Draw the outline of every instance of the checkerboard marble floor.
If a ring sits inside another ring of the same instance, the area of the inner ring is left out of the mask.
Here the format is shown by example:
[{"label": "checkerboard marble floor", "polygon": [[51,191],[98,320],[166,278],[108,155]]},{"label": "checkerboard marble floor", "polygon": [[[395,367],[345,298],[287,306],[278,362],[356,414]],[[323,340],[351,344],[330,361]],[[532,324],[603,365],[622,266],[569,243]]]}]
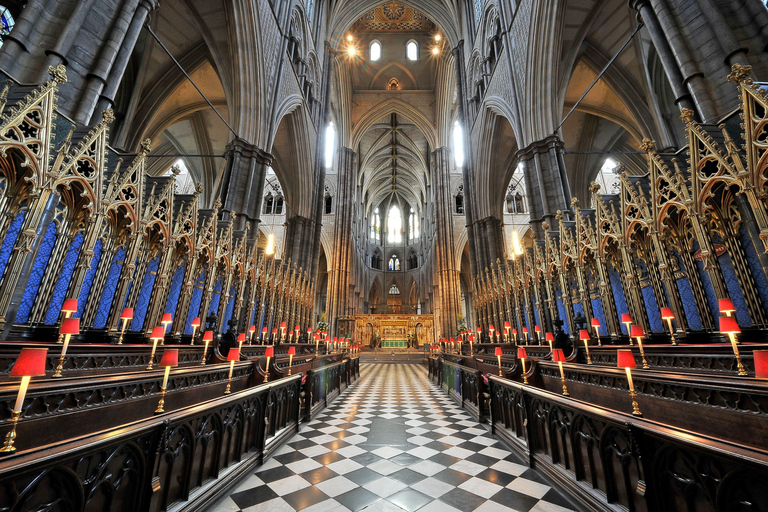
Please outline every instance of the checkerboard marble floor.
[{"label": "checkerboard marble floor", "polygon": [[533,470],[526,467],[429,380],[423,366],[406,364],[362,364],[359,382],[350,387],[253,474],[243,480],[230,494],[211,509],[215,512],[278,512],[300,510],[309,512],[374,511],[415,511],[430,512],[489,511],[562,512],[571,510],[572,505]]}]

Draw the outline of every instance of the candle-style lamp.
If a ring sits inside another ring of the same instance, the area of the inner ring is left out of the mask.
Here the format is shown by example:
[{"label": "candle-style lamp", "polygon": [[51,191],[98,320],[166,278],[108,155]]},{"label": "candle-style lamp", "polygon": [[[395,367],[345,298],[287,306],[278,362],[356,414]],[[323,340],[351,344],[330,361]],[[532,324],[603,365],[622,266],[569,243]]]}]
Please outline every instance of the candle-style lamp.
[{"label": "candle-style lamp", "polygon": [[476,340],[478,343],[482,343],[482,329],[483,328],[479,327],[476,329],[477,335]]},{"label": "candle-style lamp", "polygon": [[634,356],[631,350],[624,349],[624,350],[617,350],[617,367],[625,369],[628,381],[633,410],[632,414],[635,416],[642,416],[637,401],[637,394],[634,387],[631,373],[631,369],[636,368],[637,366]]},{"label": "candle-style lamp", "polygon": [[315,354],[317,357],[319,348],[320,335],[319,333],[316,333],[314,337],[315,343]]},{"label": "candle-style lamp", "polygon": [[285,340],[286,331],[287,327],[287,323],[283,320],[280,324],[280,328],[281,334],[280,341],[282,344]]},{"label": "candle-style lamp", "polygon": [[674,333],[672,321],[675,317],[670,307],[662,307],[660,312],[661,314],[661,318],[666,321],[668,326],[671,340],[673,345],[677,345],[677,341]]},{"label": "candle-style lamp", "polygon": [[643,341],[645,336],[642,327],[638,325],[632,325],[631,330],[631,337],[636,339],[640,350],[642,360],[643,368],[648,369],[650,368],[644,354]]},{"label": "candle-style lamp", "polygon": [[534,330],[538,344],[541,345],[542,344],[541,335],[541,329],[539,325],[535,325]]},{"label": "candle-style lamp", "polygon": [[562,349],[555,349],[553,352],[553,361],[557,362],[560,370],[563,393],[564,396],[570,396],[567,388],[566,383],[563,366],[563,362],[565,361],[565,357]]},{"label": "candle-style lamp", "polygon": [[735,317],[728,316],[724,317],[719,317],[719,323],[720,331],[728,336],[730,340],[737,363],[738,375],[742,376],[746,376],[748,375],[740,357],[736,339],[736,335],[741,332]]},{"label": "candle-style lamp", "polygon": [[270,360],[274,355],[274,349],[272,346],[268,346],[265,350],[266,363],[265,370],[264,382],[268,382],[269,372],[269,366]]},{"label": "candle-style lamp", "polygon": [[289,366],[288,375],[292,375],[292,360],[295,355],[295,347],[291,346],[293,347],[289,347],[288,353],[289,357]]},{"label": "candle-style lamp", "polygon": [[590,336],[587,330],[582,329],[579,336],[582,341],[583,341],[585,346],[588,364],[592,364],[592,362],[589,350],[589,344]]},{"label": "candle-style lamp", "polygon": [[121,330],[118,342],[118,346],[119,345],[123,344],[124,332],[127,324],[133,319],[134,313],[134,308],[124,308],[124,309],[120,317],[121,323]]},{"label": "candle-style lamp", "polygon": [[462,348],[462,338],[460,337],[456,339],[457,343],[457,350],[459,355],[463,355]]},{"label": "candle-style lamp", "polygon": [[470,334],[469,336],[470,352],[470,356],[474,355],[473,354],[473,345],[475,338],[474,339],[474,334]]},{"label": "candle-style lamp", "polygon": [[525,365],[525,362],[527,358],[527,353],[525,347],[518,347],[517,354],[517,358],[521,361],[522,365],[522,372],[523,380],[524,384],[528,384],[527,373]]},{"label": "candle-style lamp", "polygon": [[268,328],[267,327],[263,327],[261,333],[261,339],[259,340],[259,344],[265,344],[267,339]]},{"label": "candle-style lamp", "polygon": [[[178,349],[165,349],[158,366],[164,368],[165,371],[161,388],[161,396],[155,414],[163,413],[164,411],[165,398],[167,389],[167,384],[169,377],[171,368],[177,366],[178,366]],[[154,329],[163,329],[165,328],[157,327]]]},{"label": "candle-style lamp", "polygon": [[272,333],[272,344],[275,345],[279,344],[279,342],[277,332],[277,328],[273,328]]},{"label": "candle-style lamp", "polygon": [[213,331],[205,331],[203,336],[204,348],[203,357],[201,362],[202,366],[206,364],[206,360],[209,343],[213,341]]},{"label": "candle-style lamp", "polygon": [[509,343],[509,331],[511,327],[510,322],[505,320],[504,325],[504,338],[506,343]]},{"label": "candle-style lamp", "polygon": [[312,329],[311,327],[307,329],[307,343],[311,343],[312,337]]},{"label": "candle-style lamp", "polygon": [[60,335],[64,338],[61,354],[55,372],[52,376],[54,378],[58,378],[62,377],[63,364],[66,357],[66,353],[71,336],[79,334],[80,318],[64,318],[62,321],[59,331]]},{"label": "candle-style lamp", "polygon": [[545,338],[548,343],[550,347],[551,352],[555,351],[554,350],[554,337],[552,333],[548,331],[545,335]]},{"label": "candle-style lamp", "polygon": [[16,452],[14,445],[16,437],[16,429],[17,425],[20,420],[24,401],[31,378],[35,376],[44,376],[48,348],[22,348],[20,353],[10,372],[10,377],[21,377],[21,381],[15,404],[9,422],[11,426],[11,430],[6,434],[4,445],[0,450],[0,455],[7,455]]},{"label": "candle-style lamp", "polygon": [[512,331],[513,341],[516,345],[518,342],[518,332],[516,328],[513,328]]},{"label": "candle-style lamp", "polygon": [[299,325],[296,325],[294,330],[295,332],[294,343],[298,343],[299,339],[299,335],[300,327]]},{"label": "candle-style lamp", "polygon": [[[78,303],[77,299],[69,298],[65,300],[61,310],[62,314],[62,324],[65,319],[69,318],[78,310]],[[63,343],[64,334],[60,332],[57,342],[59,344]]]},{"label": "candle-style lamp", "polygon": [[[165,313],[162,318],[161,322],[160,322],[164,329],[164,332],[167,332],[168,328],[169,325],[173,323],[172,316],[170,313]],[[164,340],[161,340],[161,345],[164,345]]]},{"label": "candle-style lamp", "polygon": [[502,351],[501,347],[496,347],[495,352],[495,354],[497,358],[499,369],[499,376],[502,376],[502,368],[501,361]]},{"label": "candle-style lamp", "polygon": [[330,347],[331,339],[330,335],[326,334],[325,340],[326,350],[326,354],[329,354],[330,352]]},{"label": "candle-style lamp", "polygon": [[237,340],[238,344],[238,350],[242,350],[242,347],[246,339],[246,337],[245,333],[240,333],[238,336]]},{"label": "candle-style lamp", "polygon": [[150,338],[153,344],[149,363],[147,367],[147,371],[153,369],[154,360],[157,346],[159,342],[164,338],[165,332],[163,327],[158,326],[153,329]]},{"label": "candle-style lamp", "polygon": [[630,345],[633,345],[633,341],[631,335],[631,331],[632,319],[630,315],[626,313],[624,313],[621,317],[621,323],[625,325],[627,330],[627,333],[629,337]]},{"label": "candle-style lamp", "polygon": [[753,362],[755,369],[755,377],[758,378],[764,379],[768,378],[768,351],[764,350],[757,350],[753,352]]},{"label": "candle-style lamp", "polygon": [[523,335],[525,342],[526,345],[528,345],[530,340],[529,337],[529,332],[527,327],[523,327],[522,330]]},{"label": "candle-style lamp", "polygon": [[248,330],[248,344],[251,345],[253,344],[253,338],[255,334],[256,330],[256,329],[255,325],[250,325],[249,329]]},{"label": "candle-style lamp", "polygon": [[231,382],[233,374],[234,366],[235,362],[240,361],[240,348],[230,348],[228,353],[227,360],[230,364],[227,384],[225,389],[224,394],[228,394],[231,393]]},{"label": "candle-style lamp", "polygon": [[731,299],[728,298],[718,299],[718,304],[720,312],[724,314],[728,317],[731,317],[734,312],[735,312],[735,308]]},{"label": "candle-style lamp", "polygon": [[199,330],[201,323],[200,317],[196,317],[192,320],[191,324],[192,330],[192,336],[190,345],[194,345],[195,339],[195,335],[198,328]]},{"label": "candle-style lamp", "polygon": [[333,352],[335,353],[337,350],[338,341],[338,337],[333,337]]},{"label": "candle-style lamp", "polygon": [[599,319],[595,318],[592,318],[591,323],[591,325],[593,329],[598,342],[598,346],[602,346],[599,329],[601,325]]},{"label": "candle-style lamp", "polygon": [[491,325],[493,324],[489,325],[489,338],[491,343],[495,342],[494,341],[494,337],[495,329],[493,325]]}]

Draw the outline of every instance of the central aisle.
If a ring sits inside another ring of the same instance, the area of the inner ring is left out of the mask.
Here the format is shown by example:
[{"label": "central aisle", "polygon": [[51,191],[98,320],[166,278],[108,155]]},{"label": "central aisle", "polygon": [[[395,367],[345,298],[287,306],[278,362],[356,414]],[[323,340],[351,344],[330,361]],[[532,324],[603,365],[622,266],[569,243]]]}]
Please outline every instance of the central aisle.
[{"label": "central aisle", "polygon": [[442,391],[430,382],[423,366],[407,364],[363,364],[358,383],[349,388],[251,476],[246,479],[215,507],[214,511],[276,512],[302,510],[315,512],[420,510],[424,512],[485,511],[517,511],[560,512],[569,510],[567,501],[555,490],[546,485],[536,472],[518,463],[518,459],[493,438]]}]

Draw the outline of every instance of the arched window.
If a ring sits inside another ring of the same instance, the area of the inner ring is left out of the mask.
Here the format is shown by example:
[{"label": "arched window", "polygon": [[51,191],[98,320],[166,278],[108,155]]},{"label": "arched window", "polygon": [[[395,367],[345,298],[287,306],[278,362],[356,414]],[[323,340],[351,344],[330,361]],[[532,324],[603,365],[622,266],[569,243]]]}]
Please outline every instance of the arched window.
[{"label": "arched window", "polygon": [[268,194],[264,199],[264,213],[267,214],[273,214],[274,200],[271,194]]},{"label": "arched window", "polygon": [[407,43],[406,48],[406,55],[409,60],[414,61],[418,60],[418,43],[414,40],[412,40]]},{"label": "arched window", "polygon": [[381,226],[379,212],[378,208],[376,208],[371,218],[371,240],[375,242],[380,242],[380,228]]},{"label": "arched window", "polygon": [[390,258],[389,262],[388,263],[388,270],[393,271],[399,271],[400,269],[400,263],[399,259],[397,255],[393,254]]},{"label": "arched window", "polygon": [[390,288],[389,291],[389,295],[398,295],[400,294],[400,290],[399,289],[395,283],[393,283]]},{"label": "arched window", "polygon": [[463,196],[460,192],[455,198],[455,210],[457,214],[463,214],[464,212]]},{"label": "arched window", "polygon": [[411,242],[414,238],[414,233],[413,214],[413,210],[412,208],[409,215],[408,224],[408,241]]},{"label": "arched window", "polygon": [[15,25],[15,21],[9,10],[4,6],[0,5],[0,47],[3,43],[3,37],[9,34]]},{"label": "arched window", "polygon": [[381,58],[382,52],[382,47],[378,39],[371,42],[369,49],[369,57],[371,61],[377,61]]},{"label": "arched window", "polygon": [[387,222],[388,242],[397,244],[402,243],[402,219],[400,210],[397,205],[393,205],[388,213]]},{"label": "arched window", "polygon": [[381,268],[381,254],[377,251],[372,255],[371,260],[371,268],[376,269],[380,270]]},{"label": "arched window", "polygon": [[411,252],[411,253],[408,259],[408,269],[411,270],[418,268],[418,258],[415,252]]},{"label": "arched window", "polygon": [[483,6],[485,0],[474,0],[475,21],[476,25],[477,26],[480,22],[482,16]]},{"label": "arched window", "polygon": [[327,214],[331,214],[332,212],[332,198],[330,195],[326,195],[324,201],[324,213]]},{"label": "arched window", "polygon": [[453,131],[453,136],[454,154],[456,167],[459,168],[463,167],[465,157],[463,141],[463,131],[461,125],[455,120]]},{"label": "arched window", "polygon": [[408,222],[408,238],[409,242],[418,240],[420,235],[419,222],[419,218],[412,207],[410,210]]},{"label": "arched window", "polygon": [[283,213],[283,207],[284,201],[282,197],[278,196],[275,201],[275,203],[273,213],[277,215],[279,215]]},{"label": "arched window", "polygon": [[332,168],[335,149],[335,137],[336,133],[335,128],[333,122],[330,122],[326,128],[325,137],[325,165],[326,169]]}]

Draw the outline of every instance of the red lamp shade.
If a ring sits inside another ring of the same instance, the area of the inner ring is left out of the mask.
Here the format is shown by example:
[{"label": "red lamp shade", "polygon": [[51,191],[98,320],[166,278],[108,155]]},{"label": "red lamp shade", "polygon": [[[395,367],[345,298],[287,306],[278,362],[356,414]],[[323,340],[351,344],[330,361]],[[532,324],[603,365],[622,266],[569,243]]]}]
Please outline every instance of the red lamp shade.
[{"label": "red lamp shade", "polygon": [[734,306],[731,300],[727,298],[723,298],[725,299],[720,299],[718,300],[718,304],[720,312],[724,313],[729,312],[734,312],[735,310]]},{"label": "red lamp shade", "polygon": [[244,342],[246,338],[245,334],[243,333],[242,333],[238,335],[237,341],[240,342]]},{"label": "red lamp shade", "polygon": [[523,327],[522,332],[523,330],[523,334],[528,334],[529,331],[528,331],[527,327]]},{"label": "red lamp shade", "polygon": [[228,354],[227,361],[239,361],[240,359],[240,350],[237,348],[232,347],[234,348],[230,348]]},{"label": "red lamp shade", "polygon": [[313,331],[311,327],[307,329],[308,336],[309,335],[311,335]]},{"label": "red lamp shade", "polygon": [[517,329],[515,328],[513,328],[512,331],[512,333],[516,336],[518,333]]},{"label": "red lamp shade", "polygon": [[123,320],[132,320],[134,316],[134,309],[132,308],[125,308],[122,313],[120,319]]},{"label": "red lamp shade", "polygon": [[150,336],[150,339],[160,339],[164,338],[165,334],[165,331],[163,327],[158,326],[158,327],[153,328],[153,330]]},{"label": "red lamp shade", "polygon": [[643,338],[645,337],[644,332],[641,326],[637,325],[633,325],[632,324],[630,336],[634,338]]},{"label": "red lamp shade", "polygon": [[178,366],[178,349],[166,349],[163,353],[161,360],[159,363],[159,367],[173,367]]},{"label": "red lamp shade", "polygon": [[10,372],[10,376],[18,377],[31,376],[44,376],[48,348],[22,348],[20,353]]},{"label": "red lamp shade", "polygon": [[601,324],[600,323],[599,319],[595,318],[592,318],[591,322],[591,326],[597,328],[599,328]]},{"label": "red lamp shade", "polygon": [[172,315],[169,313],[165,313],[162,318],[161,323],[172,323]]},{"label": "red lamp shade", "polygon": [[728,334],[737,334],[741,332],[737,322],[734,317],[720,317],[719,322],[720,332]]},{"label": "red lamp shade", "polygon": [[65,300],[61,310],[62,312],[73,313],[77,311],[78,307],[78,303],[77,299],[70,298]]},{"label": "red lamp shade", "polygon": [[270,358],[274,356],[274,349],[272,346],[268,346],[265,351],[265,352],[264,356]]},{"label": "red lamp shade", "polygon": [[454,343],[455,341],[453,337],[451,337],[450,340],[451,343]]},{"label": "red lamp shade", "polygon": [[621,323],[625,324],[630,323],[632,323],[632,319],[630,315],[628,314],[622,314],[621,319]]},{"label": "red lamp shade", "polygon": [[495,351],[495,355],[498,356],[503,356],[501,347],[496,347]]},{"label": "red lamp shade", "polygon": [[554,349],[553,354],[552,360],[555,362],[565,362],[565,358],[564,353],[562,349]]},{"label": "red lamp shade", "polygon": [[470,342],[474,342],[475,341],[475,337],[474,334],[470,334],[469,336],[469,340]]},{"label": "red lamp shade", "polygon": [[489,327],[489,331],[491,331],[491,332],[495,331],[495,329],[493,325],[490,325]]},{"label": "red lamp shade", "polygon": [[272,332],[273,335],[277,334],[277,328],[274,328]]},{"label": "red lamp shade", "polygon": [[204,335],[203,336],[203,341],[207,341],[208,342],[213,341],[213,331],[205,331]]},{"label": "red lamp shade", "polygon": [[298,325],[296,325],[294,330],[297,332],[300,330],[300,326]]},{"label": "red lamp shade", "polygon": [[661,318],[664,320],[668,320],[673,319],[675,318],[671,308],[667,307],[663,307],[662,309],[661,307]]},{"label": "red lamp shade", "polygon": [[338,337],[333,337],[333,342],[336,343],[338,342]]},{"label": "red lamp shade", "polygon": [[768,378],[768,351],[764,350],[758,350],[753,352],[755,372],[755,377],[760,378]]},{"label": "red lamp shade", "polygon": [[617,368],[636,368],[637,366],[634,356],[631,350],[617,350]]},{"label": "red lamp shade", "polygon": [[325,343],[330,343],[331,339],[330,335],[326,335],[325,341],[327,342]]},{"label": "red lamp shade", "polygon": [[256,330],[256,329],[255,325],[251,325],[248,330],[249,334],[253,334]]},{"label": "red lamp shade", "polygon": [[296,351],[295,352],[295,347],[289,347],[288,354],[289,355],[295,355]]},{"label": "red lamp shade", "polygon": [[80,333],[80,318],[67,318],[63,319],[58,333],[63,334],[76,335]]},{"label": "red lamp shade", "polygon": [[267,327],[263,327],[262,330],[262,334],[265,335],[267,334],[268,330],[268,328]]},{"label": "red lamp shade", "polygon": [[287,325],[285,321],[284,321],[280,323],[280,328],[282,329],[286,329]]},{"label": "red lamp shade", "polygon": [[505,320],[504,325],[505,330],[506,330],[510,329],[511,325],[510,326],[510,322],[506,321]]},{"label": "red lamp shade", "polygon": [[540,326],[536,325],[534,331],[538,333],[542,332],[541,331],[541,330]]},{"label": "red lamp shade", "polygon": [[[583,329],[579,331],[579,339],[583,341],[585,340],[589,340],[590,338],[589,332]],[[634,328],[633,326],[633,330],[634,332]]]},{"label": "red lamp shade", "polygon": [[525,348],[521,347],[519,347],[517,351],[517,358],[520,359],[527,359],[527,353]]},{"label": "red lamp shade", "polygon": [[195,317],[192,321],[191,323],[191,327],[198,328],[200,327],[201,323],[200,319],[199,317]]},{"label": "red lamp shade", "polygon": [[545,340],[548,341],[554,341],[554,338],[553,333],[549,332],[548,331],[545,335]]},{"label": "red lamp shade", "polygon": [[320,334],[318,333],[317,332],[314,336],[315,341],[318,342],[319,342],[320,338]]}]

